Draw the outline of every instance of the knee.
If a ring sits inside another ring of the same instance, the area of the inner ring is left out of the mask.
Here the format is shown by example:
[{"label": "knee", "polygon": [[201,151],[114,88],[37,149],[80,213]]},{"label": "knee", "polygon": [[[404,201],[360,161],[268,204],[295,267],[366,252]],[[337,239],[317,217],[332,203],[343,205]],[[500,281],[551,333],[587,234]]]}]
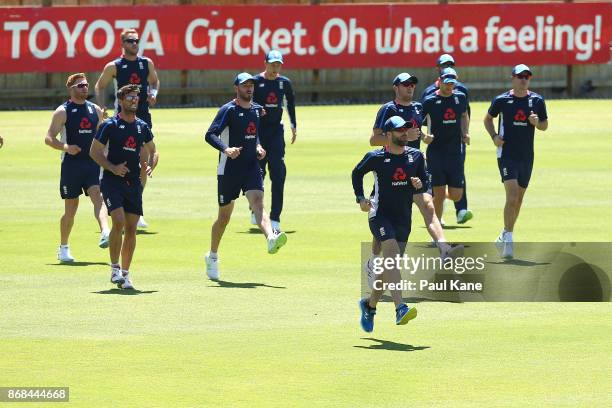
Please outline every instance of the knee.
[{"label": "knee", "polygon": [[463,194],[463,192],[461,191],[453,191],[449,192],[449,197],[452,201],[456,201],[455,202],[460,200]]},{"label": "knee", "polygon": [[127,222],[124,226],[124,234],[127,236],[135,236],[136,234],[137,228],[137,224],[127,224]]},{"label": "knee", "polygon": [[506,201],[507,205],[508,205],[515,208],[519,206],[521,201],[518,195],[516,194],[512,194],[507,196]]},{"label": "knee", "polygon": [[118,231],[116,230],[122,231],[125,227],[125,219],[122,217],[113,217],[112,220],[112,230]]}]

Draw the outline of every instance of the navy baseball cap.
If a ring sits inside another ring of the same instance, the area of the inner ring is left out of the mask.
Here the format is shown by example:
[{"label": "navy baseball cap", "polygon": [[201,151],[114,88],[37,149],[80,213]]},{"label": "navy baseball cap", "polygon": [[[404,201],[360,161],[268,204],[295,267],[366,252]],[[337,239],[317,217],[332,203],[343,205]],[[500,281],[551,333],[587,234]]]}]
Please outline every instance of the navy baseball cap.
[{"label": "navy baseball cap", "polygon": [[396,86],[400,84],[401,83],[411,83],[415,84],[418,83],[418,79],[410,74],[405,72],[399,74],[395,77],[393,81],[393,85]]},{"label": "navy baseball cap", "polygon": [[518,64],[520,65],[517,65],[513,68],[512,73],[513,76],[518,75],[524,72],[528,72],[530,74],[528,75],[533,75],[530,69],[527,65],[523,64]]},{"label": "navy baseball cap", "polygon": [[444,54],[440,56],[437,61],[437,66],[440,66],[445,64],[449,64],[453,66],[455,65],[455,62],[453,58],[450,54]]},{"label": "navy baseball cap", "polygon": [[239,74],[235,77],[234,84],[235,85],[239,85],[244,83],[250,80],[254,82],[255,82],[255,78],[250,74],[246,72],[244,72]]},{"label": "navy baseball cap", "polygon": [[448,67],[443,69],[440,73],[440,79],[442,83],[446,84],[450,83],[457,84],[457,80],[458,76],[456,71],[452,68]]},{"label": "navy baseball cap", "polygon": [[395,130],[407,127],[407,123],[404,119],[399,116],[393,116],[386,121],[383,126],[383,131],[386,132],[393,130]]},{"label": "navy baseball cap", "polygon": [[281,53],[277,50],[270,50],[266,55],[266,62],[270,63],[277,62],[283,63],[283,57]]}]

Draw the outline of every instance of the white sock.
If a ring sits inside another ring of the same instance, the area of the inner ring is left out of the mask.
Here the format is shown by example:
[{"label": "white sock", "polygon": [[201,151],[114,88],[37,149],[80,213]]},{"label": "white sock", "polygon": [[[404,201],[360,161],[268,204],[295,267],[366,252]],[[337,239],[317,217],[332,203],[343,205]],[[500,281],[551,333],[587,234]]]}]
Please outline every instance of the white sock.
[{"label": "white sock", "polygon": [[101,232],[102,235],[108,235],[110,234],[110,230],[108,229],[103,229]]},{"label": "white sock", "polygon": [[511,232],[506,232],[505,234],[505,238],[507,242],[512,242],[513,240],[513,233]]},{"label": "white sock", "polygon": [[218,257],[217,253],[215,252],[210,251],[209,253],[209,257],[213,259],[217,259]]},{"label": "white sock", "polygon": [[68,243],[67,245],[61,245],[60,243],[60,248],[63,249],[68,249],[69,247]]},{"label": "white sock", "polygon": [[122,270],[122,274],[124,278],[125,277],[128,276],[129,272],[128,270]]}]

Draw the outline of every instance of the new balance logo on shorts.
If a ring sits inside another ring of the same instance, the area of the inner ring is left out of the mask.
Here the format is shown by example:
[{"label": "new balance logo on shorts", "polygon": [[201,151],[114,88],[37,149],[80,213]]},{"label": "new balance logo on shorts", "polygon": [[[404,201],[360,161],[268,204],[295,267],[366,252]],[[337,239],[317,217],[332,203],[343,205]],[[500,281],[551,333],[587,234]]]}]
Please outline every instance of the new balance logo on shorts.
[{"label": "new balance logo on shorts", "polygon": [[385,231],[384,227],[381,227],[379,230],[381,236],[385,236]]}]

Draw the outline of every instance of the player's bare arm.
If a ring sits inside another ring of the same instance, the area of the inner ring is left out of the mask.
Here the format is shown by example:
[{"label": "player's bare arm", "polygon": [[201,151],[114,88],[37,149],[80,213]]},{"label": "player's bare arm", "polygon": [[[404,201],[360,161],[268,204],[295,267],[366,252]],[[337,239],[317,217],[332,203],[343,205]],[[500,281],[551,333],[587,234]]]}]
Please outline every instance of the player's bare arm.
[{"label": "player's bare arm", "polygon": [[370,138],[370,146],[384,146],[388,144],[388,140],[386,136],[383,133],[382,129],[378,128],[374,128],[372,134]]},{"label": "player's bare arm", "polygon": [[76,145],[69,145],[58,140],[57,136],[65,124],[67,116],[64,108],[60,105],[53,114],[51,123],[45,138],[45,144],[57,150],[63,151],[71,155],[76,155],[81,151],[80,147]]},{"label": "player's bare arm", "polygon": [[96,103],[100,106],[102,110],[104,115],[106,115],[105,95],[104,92],[109,83],[116,77],[116,67],[113,62],[109,62],[104,68],[102,73],[95,85],[95,91]]},{"label": "player's bare arm", "polygon": [[469,116],[467,112],[463,112],[462,116],[461,124],[462,140],[466,145],[470,145],[469,129]]},{"label": "player's bare arm", "polygon": [[502,146],[504,143],[503,139],[496,133],[495,127],[493,121],[494,118],[488,113],[485,116],[484,121],[484,125],[487,132],[493,141],[494,145],[498,147]]},{"label": "player's bare arm", "polygon": [[157,96],[160,87],[160,83],[154,64],[152,60],[148,58],[145,58],[148,60],[149,70],[148,78],[147,79],[149,84],[148,97],[147,99],[150,106],[154,106],[157,100]]},{"label": "player's bare arm", "polygon": [[100,166],[118,176],[123,177],[129,172],[126,162],[116,165],[112,164],[106,157],[104,150],[105,150],[105,146],[96,139],[95,138],[92,142],[89,154],[92,159]]}]

